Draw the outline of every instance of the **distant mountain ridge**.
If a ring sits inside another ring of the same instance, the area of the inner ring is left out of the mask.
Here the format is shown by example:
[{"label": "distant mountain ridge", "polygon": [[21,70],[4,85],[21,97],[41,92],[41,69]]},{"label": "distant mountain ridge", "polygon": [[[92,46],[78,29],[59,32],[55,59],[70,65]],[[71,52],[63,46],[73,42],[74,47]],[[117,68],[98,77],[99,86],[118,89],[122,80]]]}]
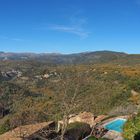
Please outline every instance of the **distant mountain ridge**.
[{"label": "distant mountain ridge", "polygon": [[46,62],[54,64],[79,64],[96,63],[104,63],[114,61],[130,59],[132,57],[133,59],[136,58],[140,59],[140,55],[130,55],[126,53],[121,52],[105,51],[96,51],[94,52],[87,52],[71,54],[67,54],[51,53],[39,53],[41,54],[33,53],[22,53],[0,52],[0,60],[35,60],[43,62]]}]

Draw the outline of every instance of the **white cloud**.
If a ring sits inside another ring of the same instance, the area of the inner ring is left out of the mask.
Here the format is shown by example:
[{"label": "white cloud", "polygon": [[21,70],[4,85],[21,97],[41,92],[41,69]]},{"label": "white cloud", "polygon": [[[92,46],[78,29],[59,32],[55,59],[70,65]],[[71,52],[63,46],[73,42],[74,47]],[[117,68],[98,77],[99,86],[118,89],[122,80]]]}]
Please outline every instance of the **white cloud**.
[{"label": "white cloud", "polygon": [[[82,14],[82,13],[78,11],[79,12],[76,12],[69,17],[70,18],[65,19],[65,24],[52,24],[47,27],[48,28],[45,28],[43,29],[47,29],[55,31],[63,32],[72,34],[77,36],[83,39],[84,39],[88,37],[90,33],[88,32],[86,28],[88,23],[88,22],[87,18],[86,18],[80,15]],[[63,18],[62,22],[64,20]],[[67,25],[66,23],[67,21]]]},{"label": "white cloud", "polygon": [[87,38],[89,36],[89,32],[85,31],[82,27],[78,27],[75,25],[76,26],[72,25],[74,26],[59,25],[53,25],[49,27],[49,29],[57,31],[69,33],[79,36],[81,38]]}]

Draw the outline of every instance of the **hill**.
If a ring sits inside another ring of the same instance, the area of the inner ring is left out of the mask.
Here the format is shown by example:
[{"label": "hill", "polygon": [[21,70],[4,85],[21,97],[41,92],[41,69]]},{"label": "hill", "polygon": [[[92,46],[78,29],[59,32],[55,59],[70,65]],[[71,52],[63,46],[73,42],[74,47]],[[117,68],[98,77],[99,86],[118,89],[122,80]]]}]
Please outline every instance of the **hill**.
[{"label": "hill", "polygon": [[78,64],[95,63],[99,63],[108,62],[120,59],[121,58],[126,58],[128,55],[124,53],[115,52],[107,51],[100,51],[96,52],[89,52],[73,54],[63,55],[65,54],[57,54],[49,53],[51,54],[44,53],[40,54],[30,53],[8,53],[0,52],[0,60],[35,60],[44,62],[44,61],[49,63],[56,64]]},{"label": "hill", "polygon": [[111,116],[118,115],[127,115],[132,113],[138,111],[135,101],[131,101],[132,97],[131,92],[133,90],[140,93],[139,82],[140,84],[140,55],[131,55],[123,53],[104,51],[100,52],[92,52],[76,54],[67,55],[55,54],[26,54],[28,57],[28,59],[17,59],[19,58],[23,58],[23,54],[16,54],[10,53],[6,54],[1,51],[1,57],[7,55],[8,59],[1,59],[0,64],[0,130],[0,134],[1,134],[9,130],[9,129],[17,127],[21,125],[28,125],[34,123],[38,123],[46,121],[55,120],[61,119],[64,114],[64,110],[71,107],[71,101],[75,101],[74,105],[70,111],[71,114],[76,114],[84,111],[91,112],[96,115],[101,115],[103,114]]}]

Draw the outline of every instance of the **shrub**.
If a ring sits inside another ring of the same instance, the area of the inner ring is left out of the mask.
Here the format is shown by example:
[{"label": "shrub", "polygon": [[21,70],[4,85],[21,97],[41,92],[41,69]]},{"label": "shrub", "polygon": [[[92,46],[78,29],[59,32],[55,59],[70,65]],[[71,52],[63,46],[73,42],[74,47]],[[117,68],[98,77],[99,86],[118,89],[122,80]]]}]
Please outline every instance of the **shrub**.
[{"label": "shrub", "polygon": [[140,79],[131,79],[133,80],[129,81],[128,85],[130,89],[132,89],[138,92],[140,92]]},{"label": "shrub", "polygon": [[89,138],[87,139],[90,140],[106,140],[108,139],[100,138],[96,138],[92,136]]},{"label": "shrub", "polygon": [[10,130],[10,125],[9,120],[7,120],[4,122],[5,123],[1,125],[0,128],[0,134],[2,134]]},{"label": "shrub", "polygon": [[137,140],[138,136],[139,138],[140,128],[140,114],[137,114],[139,115],[135,117],[127,121],[127,122],[124,127],[124,135],[123,133],[124,137],[125,138],[128,140]]},{"label": "shrub", "polygon": [[82,139],[89,135],[91,131],[91,129],[89,125],[85,123],[81,123],[77,122],[75,123],[69,124],[68,129],[66,132],[64,137],[67,139],[72,140],[76,139],[77,140]]}]

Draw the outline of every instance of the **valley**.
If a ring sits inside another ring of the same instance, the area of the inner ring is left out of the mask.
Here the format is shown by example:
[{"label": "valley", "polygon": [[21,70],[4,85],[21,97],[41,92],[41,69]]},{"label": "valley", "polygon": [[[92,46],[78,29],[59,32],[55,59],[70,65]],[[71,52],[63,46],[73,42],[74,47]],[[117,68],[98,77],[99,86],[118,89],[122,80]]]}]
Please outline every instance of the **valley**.
[{"label": "valley", "polygon": [[[86,54],[86,53],[81,54],[64,56],[60,56],[58,60],[57,56],[54,55],[49,57],[51,59],[44,59],[42,60],[37,58],[24,60],[17,58],[13,54],[12,58],[6,59],[0,61],[0,135],[10,130],[23,125],[27,125],[44,122],[52,121],[56,122],[63,119],[64,115],[77,114],[84,111],[93,113],[96,116],[103,115],[112,116],[123,116],[128,115],[139,112],[140,96],[139,94],[140,90],[139,83],[140,85],[140,55],[129,55],[122,53],[104,51],[100,52],[95,52]],[[57,60],[62,63],[57,65]],[[53,60],[49,61],[51,60],[53,56]],[[66,60],[64,61],[65,56]]]}]

